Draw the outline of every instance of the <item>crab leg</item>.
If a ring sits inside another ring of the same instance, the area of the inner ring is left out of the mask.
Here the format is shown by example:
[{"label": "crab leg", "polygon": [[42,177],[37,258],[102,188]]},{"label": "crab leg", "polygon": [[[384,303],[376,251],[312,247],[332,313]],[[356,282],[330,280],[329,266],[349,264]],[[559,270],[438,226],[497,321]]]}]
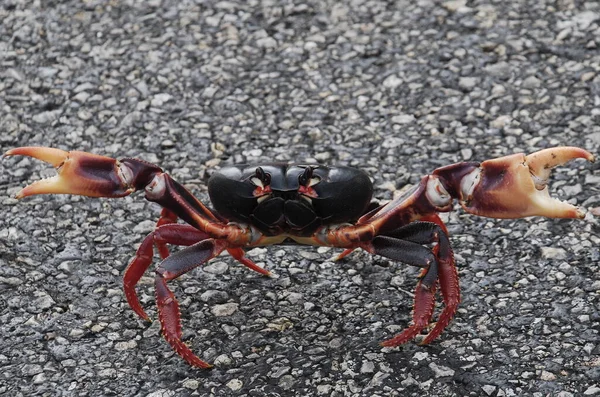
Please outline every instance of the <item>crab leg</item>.
[{"label": "crab leg", "polygon": [[[365,248],[377,254],[409,264],[425,267],[415,292],[413,315],[413,324],[395,337],[382,343],[383,346],[390,347],[399,345],[412,339],[422,331],[431,321],[435,304],[436,285],[438,281],[445,305],[436,324],[421,344],[427,344],[436,338],[445,328],[453,317],[460,301],[460,292],[458,286],[458,277],[449,240],[445,230],[435,222],[415,222],[405,226],[401,227],[383,236],[375,237],[372,242]],[[430,250],[421,244],[437,243],[434,248]],[[441,222],[437,217],[432,219]]]},{"label": "crab leg", "polygon": [[[156,224],[156,229],[163,225],[169,224],[176,223],[178,218],[176,214],[166,208],[163,208],[160,216]],[[161,258],[164,259],[169,256],[169,250],[167,246],[167,242],[154,241],[158,251]]]},{"label": "crab leg", "polygon": [[432,250],[438,262],[438,278],[440,289],[444,303],[444,307],[438,318],[436,324],[426,337],[420,344],[428,344],[439,336],[450,322],[454,316],[458,308],[460,301],[460,290],[458,274],[446,227],[437,216],[428,218],[434,222],[416,222],[398,230],[405,233],[404,229],[408,229],[413,225],[419,225],[416,233],[414,232],[404,238],[423,244],[435,242],[438,244]]},{"label": "crab leg", "polygon": [[382,346],[390,347],[405,343],[418,335],[429,323],[434,311],[435,301],[436,286],[438,275],[438,262],[433,252],[427,248],[415,243],[390,237],[378,236],[373,240],[368,249],[373,253],[411,265],[423,267],[423,271],[415,292],[413,311],[413,320],[411,325],[398,335],[391,339],[382,342]]},{"label": "crab leg", "polygon": [[223,241],[211,239],[206,239],[168,257],[160,264],[156,271],[155,284],[156,298],[162,332],[165,339],[180,356],[191,365],[200,368],[210,368],[211,365],[197,357],[181,339],[182,333],[179,304],[175,296],[167,286],[167,282],[176,278],[220,254],[225,248]]},{"label": "crab leg", "polygon": [[[403,238],[421,244],[426,244],[437,241],[437,245],[432,250],[438,262],[438,277],[440,289],[444,303],[444,307],[438,318],[437,322],[433,328],[421,343],[423,345],[428,344],[439,336],[450,322],[454,316],[458,308],[460,301],[460,290],[458,274],[446,226],[436,214],[421,218],[421,222],[412,223],[407,226],[401,228],[391,234],[398,238]],[[412,225],[417,225],[416,230],[411,230]],[[417,300],[417,293],[414,299]]]},{"label": "crab leg", "polygon": [[139,301],[135,288],[140,279],[151,264],[153,257],[153,245],[166,247],[166,244],[174,244],[184,246],[189,246],[208,238],[207,234],[196,229],[189,225],[185,225],[169,223],[155,229],[155,230],[146,236],[140,245],[134,257],[124,272],[123,283],[124,291],[127,301],[134,312],[143,319],[149,321],[150,319],[143,309]]},{"label": "crab leg", "polygon": [[[152,263],[153,255],[153,246],[166,249],[166,244],[171,244],[181,246],[189,246],[209,238],[207,234],[189,225],[171,223],[167,223],[158,227],[152,232],[146,236],[138,248],[134,257],[126,269],[123,278],[125,296],[130,306],[135,313],[143,319],[149,321],[150,319],[141,306],[135,288],[140,279]],[[268,270],[261,268],[249,259],[245,257],[245,251],[241,248],[225,248],[234,258],[247,267],[263,275],[270,276],[271,274]],[[162,259],[166,259],[169,255],[168,249],[165,256],[161,255]]]},{"label": "crab leg", "polygon": [[385,341],[381,342],[381,346],[386,347],[395,347],[405,343],[415,338],[422,330],[428,326],[434,311],[435,303],[436,285],[429,287],[424,285],[421,279],[416,286],[413,309],[413,318],[412,325],[405,329],[399,334]]},{"label": "crab leg", "polygon": [[433,249],[439,262],[439,280],[440,288],[444,303],[444,307],[441,312],[435,325],[425,338],[420,344],[424,345],[428,344],[437,338],[444,330],[455,316],[460,300],[460,288],[457,267],[456,269],[454,258],[452,251],[444,254],[440,253],[443,249],[443,244],[441,243]]}]

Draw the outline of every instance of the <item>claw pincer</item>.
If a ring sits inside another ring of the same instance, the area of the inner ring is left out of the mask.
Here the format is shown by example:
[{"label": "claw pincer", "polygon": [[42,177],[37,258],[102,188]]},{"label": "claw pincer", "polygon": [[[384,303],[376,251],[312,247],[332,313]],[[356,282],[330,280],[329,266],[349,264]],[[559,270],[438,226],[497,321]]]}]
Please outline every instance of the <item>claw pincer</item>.
[{"label": "claw pincer", "polygon": [[529,155],[516,154],[485,161],[480,164],[472,163],[461,163],[438,169],[432,174],[442,177],[451,192],[456,192],[456,197],[461,205],[467,212],[477,215],[496,218],[518,218],[530,216],[542,216],[554,218],[582,218],[586,215],[582,210],[570,204],[551,198],[548,192],[547,184],[551,169],[578,157],[593,162],[594,158],[592,154],[582,149],[574,147],[559,147],[539,151]]},{"label": "claw pincer", "polygon": [[[215,172],[209,180],[208,187],[214,210],[207,207],[159,167],[138,159],[115,159],[90,153],[41,147],[23,147],[9,150],[5,156],[22,155],[37,158],[57,168],[57,176],[32,183],[17,193],[17,198],[40,194],[70,194],[94,197],[122,197],[143,189],[146,199],[162,206],[163,210],[154,230],[144,238],[125,272],[123,280],[126,299],[133,311],[143,319],[149,319],[137,296],[136,285],[152,263],[156,246],[162,260],[155,270],[155,292],[161,331],[173,350],[192,366],[206,368],[211,366],[196,356],[183,340],[179,304],[168,283],[226,251],[241,264],[263,275],[271,274],[245,257],[245,248],[293,242],[300,244],[328,246],[344,249],[341,257],[359,248],[395,261],[423,268],[415,291],[412,324],[399,334],[381,344],[387,347],[398,346],[416,337],[432,322],[437,292],[442,296],[444,306],[435,324],[421,343],[426,344],[439,337],[455,315],[460,301],[459,279],[447,230],[437,213],[452,211],[454,199],[470,214],[496,218],[520,218],[530,216],[542,216],[558,218],[583,218],[583,210],[549,196],[547,184],[551,169],[578,157],[594,162],[594,157],[587,151],[574,147],[560,147],[542,150],[529,155],[516,154],[482,162],[463,162],[436,169],[403,195],[384,205],[371,203],[372,183],[363,171],[347,167],[294,164],[234,165]],[[186,247],[171,255],[167,245]],[[181,218],[186,224],[176,223]]]},{"label": "claw pincer", "polygon": [[20,198],[33,195],[46,194],[69,194],[93,197],[123,197],[148,184],[148,178],[154,174],[162,171],[159,167],[134,159],[126,159],[119,161],[109,157],[78,151],[65,151],[58,149],[42,147],[22,147],[7,151],[4,156],[22,155],[35,158],[53,165],[57,170],[56,176],[35,182],[21,190],[15,197]]}]

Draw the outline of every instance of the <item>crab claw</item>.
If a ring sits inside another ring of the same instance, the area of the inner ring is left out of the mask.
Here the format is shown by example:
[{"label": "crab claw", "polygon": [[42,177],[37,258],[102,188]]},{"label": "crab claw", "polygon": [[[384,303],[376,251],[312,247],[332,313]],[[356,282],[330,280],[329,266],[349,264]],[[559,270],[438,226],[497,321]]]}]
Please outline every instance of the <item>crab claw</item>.
[{"label": "crab claw", "polygon": [[28,196],[42,194],[69,194],[93,197],[122,197],[130,194],[134,191],[145,186],[153,175],[163,170],[155,166],[138,160],[128,159],[120,161],[107,157],[80,151],[64,151],[59,149],[44,147],[21,147],[7,151],[4,156],[23,155],[38,159],[53,165],[57,170],[58,175],[37,181],[27,186],[17,193],[16,198],[22,198]]},{"label": "crab claw", "polygon": [[575,147],[557,147],[543,150],[528,155],[516,154],[482,162],[479,166],[467,173],[462,173],[459,179],[453,181],[456,189],[459,193],[459,201],[463,208],[470,213],[482,216],[498,218],[518,218],[530,216],[542,216],[554,218],[582,218],[586,215],[582,209],[562,201],[550,197],[547,186],[549,176],[552,168],[564,164],[572,159],[581,158],[594,162],[594,156],[585,150]]}]

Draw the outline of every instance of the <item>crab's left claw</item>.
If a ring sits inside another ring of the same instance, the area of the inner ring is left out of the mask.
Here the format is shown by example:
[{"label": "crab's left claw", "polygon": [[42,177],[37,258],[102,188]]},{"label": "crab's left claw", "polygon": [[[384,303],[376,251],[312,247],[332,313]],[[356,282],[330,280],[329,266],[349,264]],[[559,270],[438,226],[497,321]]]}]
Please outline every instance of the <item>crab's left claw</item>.
[{"label": "crab's left claw", "polygon": [[153,175],[162,171],[159,167],[134,159],[126,159],[119,161],[112,158],[80,151],[73,151],[69,152],[54,148],[42,147],[20,147],[6,152],[4,156],[23,155],[38,159],[53,165],[57,170],[58,175],[32,183],[17,193],[16,198],[21,198],[32,195],[45,194],[69,194],[93,197],[120,197],[128,195],[134,191],[144,187]]},{"label": "crab's left claw", "polygon": [[594,156],[583,149],[575,147],[558,147],[541,150],[530,155],[516,154],[485,161],[478,165],[473,163],[462,163],[462,170],[457,167],[453,170],[451,166],[438,169],[434,174],[441,176],[459,200],[460,204],[467,212],[482,216],[497,218],[518,218],[530,216],[542,216],[554,218],[584,218],[584,210],[549,196],[547,185],[551,169],[578,157],[593,162]]}]

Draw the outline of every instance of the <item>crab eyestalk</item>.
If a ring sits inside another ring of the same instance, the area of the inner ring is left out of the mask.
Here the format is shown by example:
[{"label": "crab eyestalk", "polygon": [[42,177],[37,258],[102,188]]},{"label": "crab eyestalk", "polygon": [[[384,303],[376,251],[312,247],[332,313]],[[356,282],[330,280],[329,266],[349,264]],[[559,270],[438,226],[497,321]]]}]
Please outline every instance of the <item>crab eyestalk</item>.
[{"label": "crab eyestalk", "polygon": [[458,199],[461,205],[467,212],[477,215],[495,218],[519,218],[531,216],[541,216],[553,218],[582,218],[586,215],[582,209],[565,202],[550,197],[547,186],[551,168],[564,164],[573,159],[580,158],[593,162],[595,157],[585,150],[574,147],[557,147],[543,150],[528,155],[516,154],[485,161],[480,164],[474,163],[461,163],[438,169],[433,173],[440,181],[447,194]]},{"label": "crab eyestalk", "polygon": [[139,189],[143,189],[156,174],[163,172],[160,168],[151,164],[135,159],[124,159],[120,161],[112,158],[79,151],[64,151],[59,149],[44,147],[21,147],[7,151],[4,156],[22,155],[32,157],[53,165],[56,169],[58,174],[50,178],[37,181],[27,186],[17,193],[16,198],[42,194],[69,194],[93,197],[121,197],[126,196]]}]

